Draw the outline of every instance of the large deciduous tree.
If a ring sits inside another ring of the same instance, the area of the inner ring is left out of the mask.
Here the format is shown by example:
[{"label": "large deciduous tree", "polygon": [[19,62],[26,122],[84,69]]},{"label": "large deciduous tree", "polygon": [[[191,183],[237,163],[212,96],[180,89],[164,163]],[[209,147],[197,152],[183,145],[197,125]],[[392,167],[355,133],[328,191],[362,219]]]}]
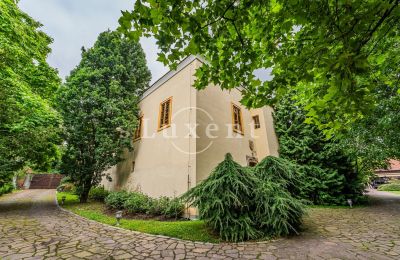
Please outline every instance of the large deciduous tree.
[{"label": "large deciduous tree", "polygon": [[53,40],[39,29],[42,25],[20,10],[14,0],[2,0],[0,4],[0,126],[0,187],[11,180],[13,173],[25,165],[44,171],[49,170],[59,158],[59,150],[57,146],[60,142],[59,138],[60,126],[60,118],[58,114],[52,107],[54,99],[54,94],[59,86],[60,82],[57,72],[47,64],[46,59],[51,50],[49,46]]},{"label": "large deciduous tree", "polygon": [[120,161],[123,150],[132,148],[132,135],[137,124],[138,108],[138,102],[141,95],[148,86],[151,76],[146,64],[145,56],[139,42],[130,40],[117,32],[106,31],[100,34],[96,42],[92,48],[87,50],[83,49],[81,62],[70,74],[65,85],[61,87],[59,98],[60,109],[64,120],[66,150],[63,159],[62,171],[69,175],[77,185],[81,202],[86,202],[90,188],[100,182],[106,170]]},{"label": "large deciduous tree", "polygon": [[[399,84],[400,60],[399,50],[400,38],[400,0],[355,0],[351,1],[339,0],[190,0],[177,1],[173,0],[158,1],[148,0],[135,1],[134,11],[124,13],[120,20],[121,29],[133,38],[154,35],[160,48],[159,60],[167,64],[173,64],[189,54],[198,54],[204,56],[208,62],[197,70],[196,87],[201,89],[207,86],[209,82],[219,84],[224,90],[243,86],[243,103],[251,107],[255,107],[272,103],[286,93],[288,89],[296,89],[302,93],[302,100],[308,113],[308,121],[312,121],[331,133],[341,130],[366,114],[379,102],[374,91],[380,83],[392,88]],[[265,68],[272,68],[272,80],[263,82],[256,78],[254,74]]]}]

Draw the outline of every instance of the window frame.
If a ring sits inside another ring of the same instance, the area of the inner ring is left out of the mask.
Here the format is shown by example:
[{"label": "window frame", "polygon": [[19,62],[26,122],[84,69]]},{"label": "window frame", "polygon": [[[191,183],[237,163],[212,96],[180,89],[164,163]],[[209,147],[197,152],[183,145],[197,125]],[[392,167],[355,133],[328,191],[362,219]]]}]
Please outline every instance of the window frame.
[{"label": "window frame", "polygon": [[[135,129],[134,136],[133,142],[134,141],[140,140],[142,136],[143,122],[143,114],[141,114],[138,119],[139,124],[137,129]],[[135,134],[138,132],[139,132],[139,135]]]},{"label": "window frame", "polygon": [[[158,131],[162,131],[162,130],[167,128],[171,126],[172,110],[172,96],[171,96],[160,103],[159,108],[158,125]],[[161,125],[161,121],[163,110],[162,112],[162,107],[164,103],[169,103],[169,110],[168,119],[168,123],[164,125]]]},{"label": "window frame", "polygon": [[[261,128],[261,124],[260,122],[259,115],[256,115],[252,116],[252,117],[254,124],[254,128],[257,129]],[[257,120],[254,119],[257,118]]]},{"label": "window frame", "polygon": [[[233,131],[242,135],[244,135],[243,117],[242,111],[241,107],[237,105],[232,102],[231,104],[232,122],[233,127]],[[235,126],[236,125],[235,120],[235,109],[237,109],[239,113],[239,123],[240,129],[236,129]]]}]

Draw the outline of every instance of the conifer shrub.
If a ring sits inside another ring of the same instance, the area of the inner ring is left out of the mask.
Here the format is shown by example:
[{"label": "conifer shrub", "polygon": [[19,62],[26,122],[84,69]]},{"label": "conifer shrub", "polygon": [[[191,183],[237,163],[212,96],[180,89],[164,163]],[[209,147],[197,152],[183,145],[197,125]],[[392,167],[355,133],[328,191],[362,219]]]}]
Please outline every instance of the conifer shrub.
[{"label": "conifer shrub", "polygon": [[224,159],[213,171],[208,178],[184,194],[182,198],[199,209],[199,217],[204,220],[207,224],[219,234],[222,239],[230,241],[242,241],[257,238],[261,235],[255,226],[251,214],[253,203],[254,195],[253,191],[257,184],[257,180],[255,177],[234,161],[231,155],[227,154]]},{"label": "conifer shrub", "polygon": [[[268,158],[257,168],[245,168],[234,162],[231,155],[227,154],[224,161],[216,167],[207,179],[182,196],[185,201],[198,208],[200,217],[225,240],[235,242],[260,238],[270,236],[286,235],[295,232],[299,227],[304,210],[304,206],[298,199],[294,197],[289,189],[295,190],[294,184],[299,183],[291,169],[285,166],[284,161]],[[275,170],[280,172],[273,176]]]},{"label": "conifer shrub", "polygon": [[303,181],[299,175],[299,170],[297,165],[293,163],[288,160],[272,156],[268,156],[265,158],[254,167],[254,172],[257,176],[257,177],[265,182],[277,183],[292,195],[296,197],[300,195],[301,190],[303,186]]},{"label": "conifer shrub", "polygon": [[125,201],[129,198],[129,193],[125,191],[118,191],[114,192],[110,192],[108,196],[105,199],[105,203],[108,208],[115,209],[123,209]]}]

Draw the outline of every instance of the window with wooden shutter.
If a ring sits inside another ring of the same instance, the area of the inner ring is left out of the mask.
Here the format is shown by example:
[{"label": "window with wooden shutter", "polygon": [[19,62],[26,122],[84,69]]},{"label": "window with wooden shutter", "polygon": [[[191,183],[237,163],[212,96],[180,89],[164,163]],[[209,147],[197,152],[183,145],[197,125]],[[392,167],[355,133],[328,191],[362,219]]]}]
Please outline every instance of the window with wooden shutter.
[{"label": "window with wooden shutter", "polygon": [[137,140],[141,138],[142,134],[142,126],[143,116],[140,116],[138,119],[138,125],[135,131],[134,136],[134,140]]},{"label": "window with wooden shutter", "polygon": [[257,115],[255,116],[253,116],[254,128],[256,129],[260,128],[260,123],[259,116]]},{"label": "window with wooden shutter", "polygon": [[161,130],[170,126],[171,122],[172,106],[172,97],[169,98],[161,103],[160,105],[159,118],[159,130]]},{"label": "window with wooden shutter", "polygon": [[234,104],[232,104],[232,116],[233,130],[238,133],[243,134],[243,130],[242,115],[240,107]]}]

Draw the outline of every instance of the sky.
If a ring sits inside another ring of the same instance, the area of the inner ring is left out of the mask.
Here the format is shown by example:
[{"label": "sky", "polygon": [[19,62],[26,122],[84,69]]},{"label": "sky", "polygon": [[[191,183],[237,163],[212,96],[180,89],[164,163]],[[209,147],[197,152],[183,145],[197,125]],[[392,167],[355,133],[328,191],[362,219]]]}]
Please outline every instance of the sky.
[{"label": "sky", "polygon": [[[42,30],[55,40],[51,45],[52,51],[48,58],[48,63],[53,67],[58,69],[60,77],[64,79],[69,73],[80,61],[81,47],[89,48],[92,47],[97,38],[98,34],[109,29],[116,29],[118,25],[118,20],[121,15],[121,10],[130,10],[133,8],[134,0],[20,0],[19,7],[36,20],[43,24]],[[141,39],[142,48],[145,52],[148,66],[152,74],[151,83],[155,81],[169,70],[161,63],[156,61],[158,49],[154,38]]]}]

